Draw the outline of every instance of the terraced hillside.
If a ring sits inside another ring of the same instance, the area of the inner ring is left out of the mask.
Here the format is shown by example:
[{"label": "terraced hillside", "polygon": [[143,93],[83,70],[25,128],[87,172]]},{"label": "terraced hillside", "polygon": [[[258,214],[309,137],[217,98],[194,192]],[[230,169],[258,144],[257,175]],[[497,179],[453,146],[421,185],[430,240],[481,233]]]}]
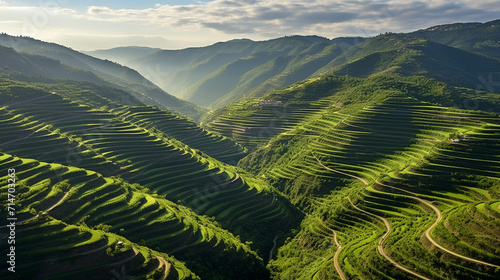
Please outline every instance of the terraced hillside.
[{"label": "terraced hillside", "polygon": [[[67,209],[67,204],[75,199],[82,203],[85,198],[78,193],[81,188],[97,194],[101,184],[113,185],[113,179],[104,178],[99,174],[81,169],[65,167],[57,164],[48,164],[29,159],[19,158],[6,154],[0,154],[0,166],[6,170],[14,170],[14,177],[8,175],[2,176],[2,197],[6,202],[14,194],[15,202],[8,211],[14,211],[16,220],[15,229],[1,226],[2,240],[6,241],[13,229],[15,233],[14,251],[16,279],[65,279],[69,277],[77,279],[109,279],[113,277],[149,277],[153,279],[174,279],[194,279],[198,278],[180,262],[163,253],[157,252],[132,242],[121,236],[110,232],[110,225],[86,225],[83,221],[76,224],[67,223],[52,217]],[[9,277],[7,268],[12,266],[3,262],[1,273],[2,277]],[[8,187],[13,178],[16,185],[14,192],[8,191]],[[1,249],[8,251],[10,247],[7,242],[2,242]],[[1,211],[3,216],[8,216],[7,207]]]},{"label": "terraced hillside", "polygon": [[[499,61],[492,54],[496,47],[483,33],[497,26],[460,24],[419,32],[426,39],[410,34],[385,34],[370,39],[346,38],[331,40],[314,36],[294,36],[263,42],[240,40],[180,51],[137,50],[161,62],[167,57],[181,85],[189,85],[185,96],[220,105],[242,96],[259,98],[242,100],[209,112],[195,122],[170,110],[168,104],[156,108],[132,93],[141,76],[133,72],[115,76],[120,67],[89,58],[60,46],[25,38],[24,53],[0,47],[0,137],[0,199],[5,202],[0,214],[7,223],[0,224],[0,251],[6,254],[0,268],[0,278],[31,279],[236,279],[500,279],[500,95],[494,93],[496,85],[482,78],[495,76]],[[432,41],[434,32],[452,38],[456,27],[482,31],[449,41],[462,50]],[[318,76],[269,93],[263,93],[308,76]],[[232,85],[221,92],[217,87],[228,77]],[[203,90],[211,94],[209,102],[201,96]],[[322,75],[322,71],[344,75]],[[0,35],[1,44],[9,35]],[[61,62],[47,57],[62,57]],[[113,88],[108,82],[121,84]]]},{"label": "terraced hillside", "polygon": [[[161,252],[167,252],[184,261],[206,278],[217,278],[232,270],[244,274],[251,279],[255,277],[265,277],[266,272],[259,257],[248,247],[227,231],[220,228],[211,220],[204,216],[198,216],[186,207],[179,206],[145,189],[139,185],[130,185],[120,179],[104,177],[97,173],[77,168],[45,163],[11,156],[5,153],[1,158],[2,165],[14,170],[18,179],[16,191],[17,195],[16,206],[20,207],[15,214],[28,224],[40,217],[41,210],[47,212],[50,216],[68,225],[86,225],[95,229],[121,235],[137,244],[149,247]],[[94,236],[95,242],[102,239]],[[7,190],[3,198],[7,200]],[[58,230],[54,229],[54,234],[58,235]],[[8,177],[6,175],[3,180],[7,182]],[[38,223],[32,227],[41,227]],[[3,215],[8,213],[3,209]]]},{"label": "terraced hillside", "polygon": [[[92,183],[92,190],[76,189],[72,191],[76,196],[52,211],[53,216],[70,224],[85,223],[92,226],[111,226],[111,232],[122,235],[135,242],[175,256],[185,261],[194,272],[202,277],[226,277],[227,271],[238,271],[250,279],[267,273],[260,257],[245,244],[226,246],[228,240],[239,240],[226,231],[218,236],[214,231],[222,231],[213,221],[196,215],[185,207],[182,211],[172,201],[189,207],[199,214],[212,216],[226,228],[241,236],[263,254],[273,246],[272,239],[297,218],[292,206],[268,185],[236,172],[235,168],[224,164],[197,151],[170,136],[174,135],[180,138],[183,133],[173,130],[173,124],[186,125],[184,133],[191,133],[188,139],[196,147],[196,137],[210,139],[212,146],[207,148],[207,153],[231,147],[236,151],[232,156],[241,156],[241,148],[228,139],[203,131],[184,119],[178,118],[161,120],[158,127],[152,128],[150,116],[142,116],[139,112],[152,112],[157,116],[169,116],[152,108],[142,107],[125,109],[116,115],[110,112],[95,110],[39,89],[25,88],[22,96],[16,95],[16,91],[10,91],[12,99],[1,110],[1,151],[37,160],[79,167],[109,176],[119,176],[128,182],[139,184],[135,191],[127,191],[123,185],[101,181]],[[173,234],[154,237],[154,232],[171,231]],[[57,168],[55,177],[64,177],[64,172]],[[178,214],[168,214],[175,205]],[[202,229],[204,221],[210,225],[210,229]],[[177,216],[175,222],[165,218]],[[217,251],[221,256],[211,259]],[[155,198],[147,197],[150,192]],[[89,202],[81,198],[88,197]]]},{"label": "terraced hillside", "polygon": [[[325,77],[311,79],[295,84],[285,89],[269,93],[260,98],[232,104],[206,114],[201,120],[203,125],[208,129],[234,139],[251,150],[268,142],[272,137],[282,133],[287,134],[293,128],[309,118],[322,113],[344,109],[345,105],[353,103],[364,103],[366,99],[370,99],[374,102],[387,96],[388,90],[396,90],[403,94],[430,102],[460,107],[471,104],[477,109],[496,112],[500,111],[498,104],[500,97],[494,94],[483,92],[478,93],[470,89],[450,87],[443,83],[421,77],[400,78],[387,76],[373,77],[367,80],[350,77],[324,76]],[[353,104],[352,108],[358,109],[359,105]]]},{"label": "terraced hillside", "polygon": [[[281,249],[276,260],[271,263],[275,270],[277,278],[300,278],[304,275],[327,275],[340,278],[341,273],[348,278],[382,279],[497,279],[500,265],[498,254],[499,186],[498,140],[499,128],[498,121],[476,129],[458,143],[442,143],[429,159],[418,166],[412,166],[399,173],[382,176],[374,181],[366,180],[367,186],[360,178],[348,184],[351,188],[335,191],[318,199],[311,199],[311,214],[302,224],[303,231]],[[307,274],[295,274],[293,267],[299,265],[310,269]],[[355,174],[356,170],[344,170],[346,178]],[[341,247],[336,247],[332,239],[334,235]],[[327,168],[317,164],[335,174],[340,170]]]},{"label": "terraced hillside", "polygon": [[[499,159],[500,120],[498,114],[456,109],[422,101],[429,98],[427,91],[440,84],[427,80],[427,85],[436,83],[429,88],[422,86],[416,91],[414,78],[398,80],[409,87],[400,87],[392,81],[389,87],[383,81],[390,78],[374,78],[366,80],[350,80],[351,86],[347,91],[338,86],[339,79],[331,78],[331,96],[323,97],[323,107],[319,106],[286,130],[277,133],[270,141],[242,160],[238,165],[267,180],[281,190],[288,199],[308,213],[301,226],[301,230],[281,247],[269,266],[275,279],[335,278],[350,279],[495,279],[499,276],[498,241],[499,210],[500,164]],[[294,102],[287,95],[290,91],[275,92],[274,99],[286,105]],[[453,98],[464,98],[457,93],[468,94],[464,89],[447,88]],[[434,94],[433,101],[440,100],[439,94]],[[234,115],[229,109],[223,116]],[[309,81],[309,87],[314,87],[315,81]],[[271,120],[263,118],[260,123]],[[234,119],[235,127],[240,123]]]},{"label": "terraced hillside", "polygon": [[[297,83],[290,87],[274,92],[268,94],[259,99],[249,100],[235,103],[208,113],[201,120],[202,124],[209,130],[218,132],[237,141],[248,148],[253,149],[267,142],[274,136],[287,130],[292,128],[307,116],[326,106],[331,105],[331,100],[330,96],[335,92],[343,90],[350,84],[354,84],[356,79],[339,77],[335,79],[324,78],[320,79],[312,79]],[[340,106],[340,103],[334,106]]]},{"label": "terraced hillside", "polygon": [[202,151],[208,155],[221,161],[228,163],[236,164],[240,159],[246,155],[244,148],[235,143],[230,139],[207,131],[199,127],[195,123],[166,111],[162,111],[154,107],[126,107],[123,109],[116,109],[115,112],[119,118],[132,123],[147,128],[145,129],[154,128],[158,130],[166,136],[174,138],[184,143],[190,147]]},{"label": "terraced hillside", "polygon": [[[35,78],[42,78],[71,79],[75,81],[84,81],[121,90],[125,92],[124,100],[128,100],[130,95],[146,104],[157,106],[164,109],[177,112],[195,119],[199,118],[201,110],[193,104],[176,98],[162,90],[135,70],[129,68],[107,60],[101,60],[84,54],[58,44],[45,42],[25,36],[12,36],[2,33],[0,37],[0,58],[1,76],[6,72],[31,76]],[[17,77],[15,79],[25,80],[26,79]]]}]

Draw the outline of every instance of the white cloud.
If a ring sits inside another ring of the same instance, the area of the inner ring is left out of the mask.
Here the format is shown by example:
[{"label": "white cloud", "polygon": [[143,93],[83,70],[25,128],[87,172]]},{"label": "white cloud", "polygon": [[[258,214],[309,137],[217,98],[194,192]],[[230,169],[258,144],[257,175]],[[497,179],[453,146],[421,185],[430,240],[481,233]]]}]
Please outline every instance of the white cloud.
[{"label": "white cloud", "polygon": [[[91,34],[96,36],[90,39],[109,35],[132,36],[136,34],[150,37],[155,36],[165,38],[170,42],[183,41],[215,42],[241,37],[248,37],[256,40],[295,34],[314,34],[330,38],[342,36],[370,36],[385,32],[406,32],[439,24],[472,21],[484,21],[496,19],[500,13],[500,6],[495,4],[495,0],[464,0],[452,2],[443,0],[411,0],[407,1],[387,0],[378,1],[358,0],[285,0],[281,1],[273,0],[258,1],[254,0],[216,0],[194,4],[178,5],[158,4],[146,9],[113,9],[106,6],[89,6],[86,10],[81,12],[56,6],[41,8],[27,7],[14,11],[15,7],[0,7],[0,25],[2,29],[15,29],[16,24],[4,22],[25,19],[33,22],[37,20],[41,35],[56,32],[63,34]],[[154,46],[161,47],[161,40],[157,40]],[[22,32],[17,25],[17,33]],[[85,47],[72,46],[78,48],[89,48]]]},{"label": "white cloud", "polygon": [[[387,28],[391,31],[406,31],[444,22],[454,22],[464,20],[485,20],[494,18],[494,13],[500,11],[491,1],[458,1],[451,3],[444,1],[419,0],[411,1],[370,1],[362,0],[354,1],[350,0],[330,1],[325,0],[313,1],[299,0],[277,1],[254,1],[216,0],[204,3],[175,6],[157,4],[154,8],[137,10],[129,9],[114,9],[93,6],[88,8],[88,19],[106,21],[133,21],[153,25],[158,24],[169,27],[188,29],[207,28],[224,33],[239,34],[259,34],[282,30],[281,32],[309,33],[313,30],[330,28],[333,32],[329,34],[319,34],[329,37],[335,36],[334,32],[341,32],[343,36],[349,31],[344,27],[353,25],[364,34],[351,34],[355,35],[365,35],[369,33]],[[420,26],[415,26],[415,22],[420,22]]]}]

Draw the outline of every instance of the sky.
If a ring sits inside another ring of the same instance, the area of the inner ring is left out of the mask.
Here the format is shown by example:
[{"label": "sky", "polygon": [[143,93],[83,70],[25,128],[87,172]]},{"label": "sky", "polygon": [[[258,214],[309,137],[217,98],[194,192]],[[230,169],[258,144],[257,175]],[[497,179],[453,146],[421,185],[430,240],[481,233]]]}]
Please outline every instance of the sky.
[{"label": "sky", "polygon": [[461,0],[455,1],[433,0],[372,1],[358,0],[206,0],[144,0],[140,1],[122,0],[85,1],[65,0],[0,0],[0,31],[12,35],[21,35],[68,46],[74,49],[86,51],[124,46],[145,46],[166,49],[175,49],[209,45],[217,42],[243,38],[255,40],[265,40],[290,35],[317,35],[329,38],[348,36],[359,36],[368,37],[387,32],[407,32],[442,24],[461,22],[484,22],[500,18],[500,7],[497,0]]}]

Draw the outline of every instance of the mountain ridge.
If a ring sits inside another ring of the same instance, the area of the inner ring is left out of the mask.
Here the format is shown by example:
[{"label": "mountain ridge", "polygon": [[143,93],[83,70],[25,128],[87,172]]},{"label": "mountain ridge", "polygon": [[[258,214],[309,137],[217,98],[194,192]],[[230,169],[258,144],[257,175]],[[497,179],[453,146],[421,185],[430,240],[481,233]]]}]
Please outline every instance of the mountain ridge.
[{"label": "mountain ridge", "polygon": [[108,81],[108,85],[121,89],[149,104],[166,108],[173,110],[196,119],[199,117],[199,108],[187,102],[178,99],[170,95],[159,88],[141,75],[136,71],[113,62],[98,59],[57,44],[45,42],[28,37],[16,37],[5,34],[0,34],[0,45],[12,48],[17,51],[40,55],[55,60],[59,60],[63,64],[67,65],[76,69],[81,69],[92,73]]},{"label": "mountain ridge", "polygon": [[[401,64],[391,63],[398,68],[389,67],[384,69],[368,63],[368,68],[376,69],[402,75],[421,74],[447,82],[454,81],[455,85],[475,88],[481,84],[478,78],[494,71],[487,67],[480,71],[469,71],[464,67],[456,67],[449,62],[457,64],[464,55],[492,64],[491,59],[498,61],[500,34],[500,27],[497,20],[483,23],[459,23],[436,26],[408,33],[389,33],[369,38],[355,37],[342,37],[330,39],[317,36],[288,36],[263,41],[241,40],[233,40],[226,42],[219,42],[209,46],[174,50],[164,50],[129,61],[130,66],[142,72],[152,69],[159,69],[162,74],[154,81],[161,87],[181,98],[192,101],[200,106],[216,109],[231,102],[259,96],[274,90],[288,86],[303,79],[317,77],[327,73],[334,73],[356,75],[358,72],[349,72],[339,69],[343,63],[346,70],[354,60],[367,56],[376,64],[387,64],[392,60],[409,60]],[[439,56],[435,56],[424,64],[436,64],[440,69],[435,71],[429,65],[428,69],[412,70],[411,61],[414,57],[405,58],[400,54],[395,58],[383,58],[377,53],[400,49],[407,43],[403,41],[396,42],[390,39],[407,37],[406,41],[424,39],[433,43],[427,43],[427,50],[437,52],[445,46],[462,50],[471,53],[461,53],[457,50],[447,49],[457,56],[444,62]],[[464,77],[464,82],[453,77],[458,74]],[[316,47],[321,46],[321,51],[310,51]],[[254,59],[260,56],[260,61]]]}]

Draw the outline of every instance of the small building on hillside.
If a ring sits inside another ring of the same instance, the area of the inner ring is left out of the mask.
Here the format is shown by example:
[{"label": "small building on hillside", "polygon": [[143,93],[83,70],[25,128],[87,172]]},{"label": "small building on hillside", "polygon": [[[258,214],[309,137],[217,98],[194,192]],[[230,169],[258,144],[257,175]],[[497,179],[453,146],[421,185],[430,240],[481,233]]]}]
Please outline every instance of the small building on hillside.
[{"label": "small building on hillside", "polygon": [[283,106],[283,102],[278,100],[266,100],[263,99],[259,100],[257,105],[260,106]]}]

